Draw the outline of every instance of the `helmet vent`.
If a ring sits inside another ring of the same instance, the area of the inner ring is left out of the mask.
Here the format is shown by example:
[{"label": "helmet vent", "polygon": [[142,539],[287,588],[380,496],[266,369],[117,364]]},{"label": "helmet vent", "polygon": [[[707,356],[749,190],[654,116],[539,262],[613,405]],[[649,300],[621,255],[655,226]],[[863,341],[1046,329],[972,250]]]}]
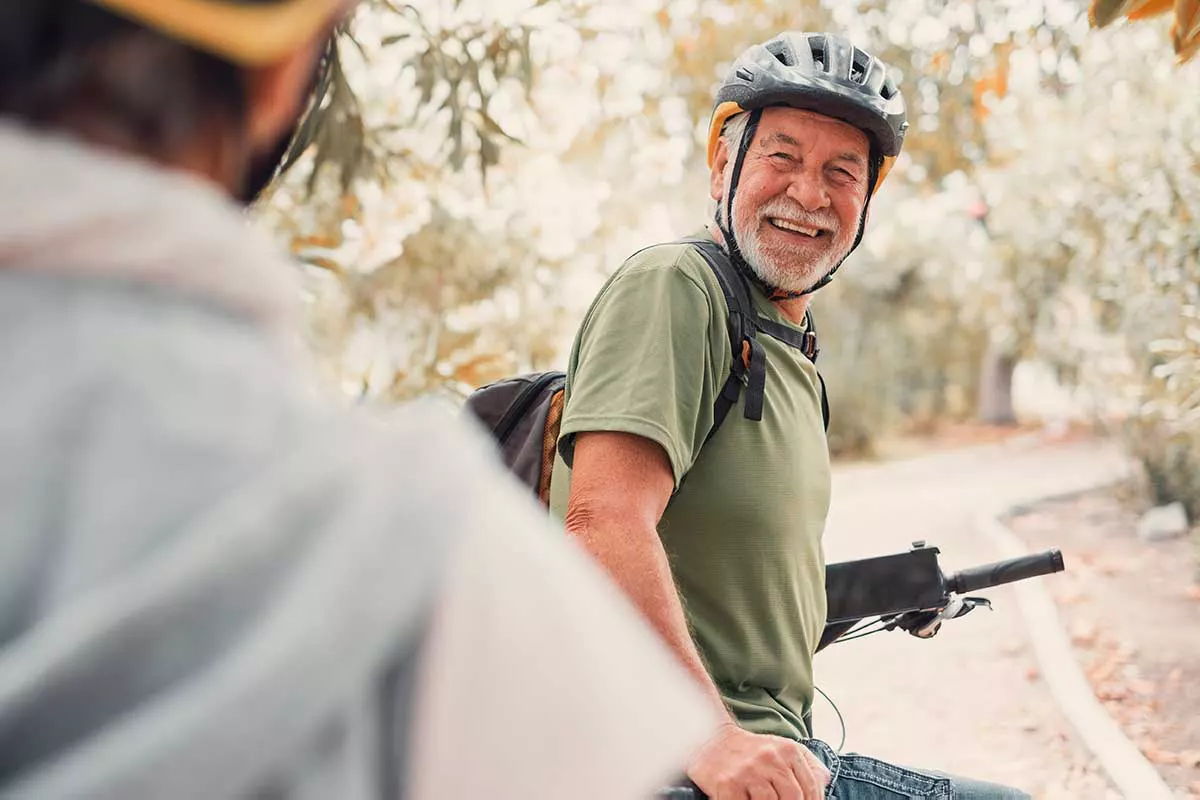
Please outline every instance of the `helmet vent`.
[{"label": "helmet vent", "polygon": [[766,48],[779,62],[785,66],[795,66],[795,60],[786,42],[781,39],[776,39],[766,44]]},{"label": "helmet vent", "polygon": [[880,89],[880,94],[885,100],[889,100],[898,93],[897,92],[894,82],[890,76],[885,79],[885,80]]},{"label": "helmet vent", "polygon": [[861,50],[855,49],[853,52],[853,58],[850,73],[850,81],[860,84],[865,84],[870,66],[870,57]]},{"label": "helmet vent", "polygon": [[750,68],[743,66],[736,71],[736,76],[740,79],[747,82],[752,82],[754,78],[754,73]]},{"label": "helmet vent", "polygon": [[828,71],[828,61],[826,55],[826,42],[824,36],[809,36],[808,41],[810,50],[813,60],[815,69],[822,71]]}]

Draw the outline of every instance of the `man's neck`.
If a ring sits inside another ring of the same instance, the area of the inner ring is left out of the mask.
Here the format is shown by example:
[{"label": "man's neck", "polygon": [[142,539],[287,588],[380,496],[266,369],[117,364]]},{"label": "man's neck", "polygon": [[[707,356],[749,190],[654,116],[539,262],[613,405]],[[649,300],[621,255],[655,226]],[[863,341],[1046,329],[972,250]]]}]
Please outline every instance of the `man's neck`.
[{"label": "man's neck", "polygon": [[[772,301],[784,316],[795,325],[802,325],[811,300],[811,295],[805,295],[800,297]],[[715,242],[728,250],[719,226],[711,223],[706,227]]]},{"label": "man's neck", "polygon": [[801,297],[772,301],[785,317],[794,324],[799,326],[803,324],[811,299],[811,295],[805,295]]}]

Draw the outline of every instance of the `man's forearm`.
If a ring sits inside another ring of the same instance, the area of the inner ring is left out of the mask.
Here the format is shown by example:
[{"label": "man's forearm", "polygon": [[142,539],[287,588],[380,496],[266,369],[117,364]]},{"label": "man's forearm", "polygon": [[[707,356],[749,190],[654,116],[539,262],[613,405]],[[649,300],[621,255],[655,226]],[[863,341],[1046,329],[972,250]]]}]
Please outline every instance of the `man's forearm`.
[{"label": "man's forearm", "polygon": [[565,526],[605,569],[656,630],[696,679],[724,718],[731,718],[690,634],[682,604],[674,583],[667,556],[655,529],[636,524],[583,520],[569,514]]}]

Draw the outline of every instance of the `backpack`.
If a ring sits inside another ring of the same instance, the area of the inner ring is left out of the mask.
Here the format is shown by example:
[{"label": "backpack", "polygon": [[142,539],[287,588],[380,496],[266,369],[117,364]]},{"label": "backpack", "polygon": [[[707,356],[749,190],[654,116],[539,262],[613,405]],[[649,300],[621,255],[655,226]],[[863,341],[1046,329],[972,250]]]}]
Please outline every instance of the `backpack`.
[{"label": "backpack", "polygon": [[[464,408],[485,426],[498,444],[504,464],[548,507],[551,477],[564,403],[566,376],[562,371],[547,371],[506,378],[478,388],[468,398]],[[761,332],[796,348],[815,364],[819,351],[811,310],[806,313],[806,329],[802,332],[760,316],[755,310],[745,278],[738,272],[723,249],[710,239],[689,237],[678,241],[696,247],[716,276],[730,312],[727,321],[731,360],[729,374],[713,405],[713,423],[704,442],[711,440],[746,387],[745,417],[758,422],[762,418],[766,373],[766,356],[755,335]],[[824,428],[828,431],[830,414],[824,381],[819,374]]]}]

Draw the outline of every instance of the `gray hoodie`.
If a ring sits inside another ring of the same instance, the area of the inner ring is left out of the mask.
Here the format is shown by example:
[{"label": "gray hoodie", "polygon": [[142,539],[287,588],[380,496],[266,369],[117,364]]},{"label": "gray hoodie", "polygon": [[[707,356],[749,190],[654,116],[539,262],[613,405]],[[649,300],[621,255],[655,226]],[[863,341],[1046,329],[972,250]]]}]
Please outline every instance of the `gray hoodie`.
[{"label": "gray hoodie", "polygon": [[317,400],[296,349],[293,270],[224,198],[198,180],[0,123],[0,798],[522,798],[640,798],[679,770],[713,721],[687,676],[616,591],[501,471],[479,432],[431,407],[409,406],[387,421],[333,408]]}]

